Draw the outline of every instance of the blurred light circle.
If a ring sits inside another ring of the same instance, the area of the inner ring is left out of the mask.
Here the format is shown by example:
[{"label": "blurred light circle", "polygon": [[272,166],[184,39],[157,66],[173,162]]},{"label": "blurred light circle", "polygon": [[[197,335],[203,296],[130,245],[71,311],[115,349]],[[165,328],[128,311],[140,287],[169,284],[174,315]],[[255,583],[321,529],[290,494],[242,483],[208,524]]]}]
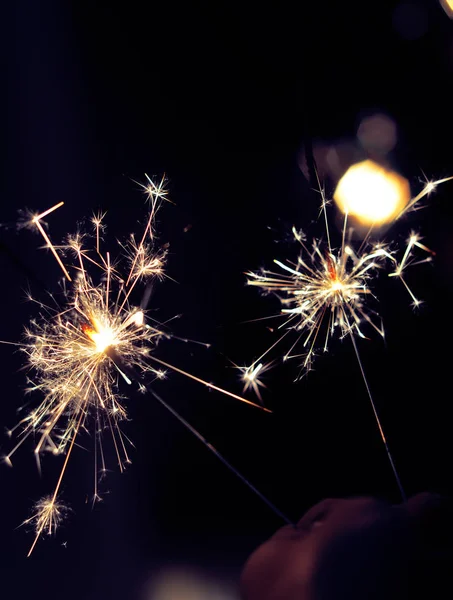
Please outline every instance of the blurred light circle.
[{"label": "blurred light circle", "polygon": [[404,208],[410,200],[410,187],[408,182],[405,178],[393,171],[387,169],[371,160],[365,160],[350,167],[340,180],[334,194],[334,199],[341,211],[355,217],[362,224],[382,225],[394,219]]},{"label": "blurred light circle", "polygon": [[453,19],[453,0],[440,0],[440,3],[442,7],[448,16],[452,19]]},{"label": "blurred light circle", "polygon": [[394,121],[389,117],[383,114],[376,114],[365,118],[361,122],[357,132],[357,136],[362,146],[368,150],[376,150],[382,153],[388,153],[395,147],[397,140],[397,130]]}]

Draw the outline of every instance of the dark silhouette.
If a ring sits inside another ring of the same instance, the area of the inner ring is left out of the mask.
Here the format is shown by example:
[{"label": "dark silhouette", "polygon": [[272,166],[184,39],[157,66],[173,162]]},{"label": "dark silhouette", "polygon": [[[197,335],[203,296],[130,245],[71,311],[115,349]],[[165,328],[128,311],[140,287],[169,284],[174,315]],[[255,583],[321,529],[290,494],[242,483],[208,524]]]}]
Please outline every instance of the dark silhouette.
[{"label": "dark silhouette", "polygon": [[452,556],[451,533],[451,507],[445,498],[424,492],[413,497],[406,503],[395,505],[369,497],[346,499],[326,499],[311,508],[295,527],[285,526],[256,550],[248,560],[242,573],[241,586],[244,600],[363,600],[449,597]]}]

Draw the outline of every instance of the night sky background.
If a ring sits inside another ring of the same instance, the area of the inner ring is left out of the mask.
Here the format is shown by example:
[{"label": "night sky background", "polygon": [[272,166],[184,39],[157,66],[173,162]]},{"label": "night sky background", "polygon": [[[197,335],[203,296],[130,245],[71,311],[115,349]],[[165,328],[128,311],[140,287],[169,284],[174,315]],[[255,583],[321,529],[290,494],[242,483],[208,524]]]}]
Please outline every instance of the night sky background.
[{"label": "night sky background", "polygon": [[[277,338],[267,322],[243,323],[279,311],[279,301],[245,285],[245,271],[270,266],[273,258],[296,258],[299,251],[288,235],[293,224],[312,235],[323,235],[322,223],[316,221],[320,199],[304,175],[302,155],[305,147],[358,147],[356,133],[364,117],[385,113],[397,126],[398,142],[387,158],[419,191],[423,174],[435,179],[453,174],[453,23],[437,2],[289,3],[217,2],[206,8],[195,2],[100,3],[18,0],[2,8],[2,96],[6,159],[2,164],[0,230],[1,307],[0,340],[20,341],[24,324],[37,312],[24,298],[28,288],[41,297],[46,289],[57,292],[61,272],[36,235],[10,227],[22,207],[43,210],[62,199],[66,205],[48,220],[53,240],[59,240],[99,207],[108,210],[108,244],[112,252],[145,215],[144,199],[134,181],[167,173],[171,200],[159,213],[159,240],[170,247],[166,280],[155,289],[150,308],[160,321],[182,314],[171,326],[175,335],[212,343],[211,350],[174,340],[161,342],[157,356],[239,394],[242,388],[231,362],[248,365]],[[133,442],[131,466],[120,476],[109,441],[105,443],[111,472],[103,483],[104,501],[91,510],[93,478],[92,438],[86,435],[72,458],[62,495],[74,511],[55,539],[40,543],[31,559],[25,558],[33,536],[17,526],[29,515],[33,502],[52,489],[62,459],[47,458],[42,478],[37,473],[30,443],[16,454],[13,469],[0,468],[0,585],[2,598],[188,600],[188,595],[151,590],[165,574],[172,583],[182,569],[209,579],[211,588],[219,586],[218,598],[234,599],[240,567],[253,549],[284,523],[152,398],[126,389],[131,420],[124,429]],[[330,353],[317,358],[314,371],[296,385],[297,363],[277,364],[265,377],[264,401],[273,415],[248,407],[175,374],[152,386],[292,520],[324,497],[372,494],[398,502],[398,491],[382,445],[350,341],[333,341]],[[436,253],[435,261],[408,273],[408,281],[425,304],[415,314],[403,286],[383,275],[375,283],[387,338],[358,342],[361,356],[406,493],[428,490],[451,493],[451,392],[453,317],[453,184],[445,184],[428,200],[428,208],[406,216],[388,235],[401,242],[414,227]],[[24,402],[23,356],[11,346],[0,345],[2,384],[0,408],[0,451],[6,453],[12,445],[5,432],[17,421],[17,408]],[[332,193],[335,181],[325,179],[327,192]]]}]

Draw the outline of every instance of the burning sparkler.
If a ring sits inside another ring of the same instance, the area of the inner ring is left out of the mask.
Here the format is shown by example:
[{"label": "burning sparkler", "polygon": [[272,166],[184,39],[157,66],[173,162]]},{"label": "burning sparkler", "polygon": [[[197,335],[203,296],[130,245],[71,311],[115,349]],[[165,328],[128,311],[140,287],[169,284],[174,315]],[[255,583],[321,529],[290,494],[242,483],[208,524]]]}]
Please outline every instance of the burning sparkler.
[{"label": "burning sparkler", "polygon": [[[283,360],[298,358],[302,364],[297,380],[312,368],[313,360],[318,350],[326,352],[333,337],[351,338],[382,438],[385,445],[401,492],[405,496],[389,450],[365,376],[358,352],[355,337],[365,338],[365,327],[369,327],[384,338],[384,329],[378,313],[371,308],[369,300],[373,298],[372,283],[380,269],[387,269],[388,276],[400,279],[410,295],[414,306],[418,306],[420,302],[403,278],[408,267],[431,261],[433,252],[422,243],[419,235],[412,232],[400,259],[401,252],[395,243],[387,244],[373,241],[371,236],[373,227],[389,217],[380,210],[367,211],[374,216],[366,237],[358,245],[354,242],[352,227],[348,226],[348,205],[343,202],[344,216],[341,243],[336,247],[332,244],[327,215],[327,202],[325,194],[321,189],[321,209],[324,216],[326,240],[315,239],[309,245],[303,235],[293,227],[292,233],[302,249],[296,261],[274,260],[280,271],[263,270],[259,273],[247,272],[248,284],[277,295],[282,305],[279,317],[285,319],[278,329],[283,332],[276,342],[259,357],[245,373],[254,380],[247,385],[258,391],[260,370],[255,365],[262,365],[265,357],[291,333],[295,333],[295,339],[283,356]],[[441,184],[451,178],[426,183],[419,195],[403,202],[403,209],[395,197],[387,204],[389,212],[395,221]],[[419,258],[415,257],[415,250],[423,251],[426,256]],[[385,175],[383,169],[377,168],[378,176]],[[389,184],[387,180],[381,188],[389,190]],[[363,170],[358,169],[363,183]],[[356,201],[354,205],[356,215],[358,211]],[[376,172],[372,183],[376,184]],[[366,161],[369,170],[371,161]]]},{"label": "burning sparkler", "polygon": [[[39,405],[26,415],[11,431],[20,430],[19,441],[5,458],[7,463],[22,444],[33,434],[37,439],[34,452],[39,466],[42,453],[49,452],[66,457],[53,493],[36,503],[33,515],[23,523],[32,524],[36,533],[29,556],[42,534],[53,534],[67,512],[59,497],[62,481],[78,434],[89,426],[89,419],[94,423],[95,453],[94,502],[99,499],[98,472],[105,473],[106,465],[101,434],[104,429],[110,430],[120,471],[129,461],[126,439],[119,425],[128,415],[118,386],[120,377],[130,385],[134,379],[143,391],[149,391],[231,469],[238,475],[275,510],[273,506],[222,457],[204,438],[147,386],[151,378],[164,378],[166,372],[162,368],[171,369],[238,400],[253,406],[257,405],[237,395],[222,389],[157,358],[153,353],[160,339],[171,337],[162,326],[147,320],[145,309],[153,282],[164,277],[165,250],[156,249],[154,227],[156,214],[167,195],[164,180],[156,184],[150,178],[144,187],[150,206],[149,216],[140,242],[133,235],[123,247],[123,255],[118,262],[112,262],[109,252],[101,253],[104,212],[93,217],[95,248],[87,246],[88,233],[79,233],[68,237],[63,246],[55,246],[46,231],[43,221],[63,204],[58,204],[42,213],[29,216],[26,225],[37,228],[58,263],[68,283],[63,286],[64,304],[46,305],[38,301],[41,315],[26,328],[24,342],[16,345],[26,354],[28,366],[33,374],[29,379],[28,392],[40,392],[43,398]],[[131,295],[138,282],[145,282],[144,301],[139,308],[132,304]],[[129,263],[129,273],[124,279],[120,273],[121,260]],[[89,274],[88,267],[101,275],[95,279]],[[64,266],[70,256],[73,260],[72,266]]]}]

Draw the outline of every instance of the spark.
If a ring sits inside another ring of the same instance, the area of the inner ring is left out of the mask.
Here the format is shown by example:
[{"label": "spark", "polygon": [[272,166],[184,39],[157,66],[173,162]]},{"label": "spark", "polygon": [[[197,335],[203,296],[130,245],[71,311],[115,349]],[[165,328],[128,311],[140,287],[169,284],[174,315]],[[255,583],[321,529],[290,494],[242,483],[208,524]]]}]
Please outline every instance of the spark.
[{"label": "spark", "polygon": [[41,220],[47,215],[61,207],[65,203],[61,202],[59,203],[40,214],[36,215],[32,218],[32,224],[36,226],[44,239],[48,247],[53,254],[57,262],[61,268],[66,278],[71,282],[71,278],[68,272],[56,250],[45,230],[41,224]]},{"label": "spark", "polygon": [[243,392],[244,394],[250,390],[252,390],[262,405],[263,401],[261,394],[261,389],[265,389],[266,386],[262,380],[263,375],[273,366],[273,362],[263,362],[261,357],[250,365],[241,366],[233,363],[234,368],[240,371],[240,379],[243,384]]},{"label": "spark", "polygon": [[[127,447],[129,441],[121,430],[121,423],[128,418],[124,398],[120,391],[120,379],[130,385],[136,380],[140,391],[147,391],[145,380],[166,378],[166,369],[180,373],[206,386],[240,401],[269,412],[265,408],[180,369],[155,357],[154,352],[160,340],[172,337],[164,327],[147,316],[146,307],[132,304],[132,293],[139,281],[145,284],[144,296],[149,300],[149,287],[164,276],[166,251],[156,248],[154,226],[156,215],[167,194],[163,179],[156,184],[147,176],[148,182],[144,187],[150,211],[139,243],[132,235],[128,243],[121,245],[123,251],[116,262],[111,261],[110,252],[101,252],[104,213],[99,213],[91,219],[95,229],[93,237],[84,231],[68,236],[62,245],[55,247],[42,224],[42,219],[61,207],[60,203],[39,214],[29,214],[29,226],[36,226],[65,276],[62,286],[62,302],[53,299],[50,306],[36,300],[41,312],[25,329],[24,341],[17,345],[25,355],[29,372],[27,392],[41,394],[42,400],[20,420],[9,434],[19,431],[18,441],[4,459],[10,466],[14,454],[31,435],[36,440],[34,451],[39,469],[43,452],[66,457],[53,493],[36,504],[33,516],[24,522],[34,524],[36,537],[30,550],[30,555],[42,533],[54,533],[66,512],[58,499],[70,456],[79,433],[94,425],[94,486],[93,501],[100,499],[99,475],[106,472],[106,464],[101,433],[105,430],[110,432],[120,472],[130,461]],[[128,265],[128,274],[121,276],[121,265]],[[90,236],[95,238],[94,244],[89,246]],[[65,262],[72,258],[71,264],[66,267]]]},{"label": "spark", "polygon": [[98,213],[93,215],[92,219],[92,224],[94,225],[96,233],[96,250],[99,255],[100,252],[100,242],[101,234],[105,231],[106,227],[103,221],[107,213],[99,211]]},{"label": "spark", "polygon": [[453,180],[453,176],[443,178],[435,181],[431,180],[425,180],[425,184],[422,190],[415,196],[411,199],[407,205],[398,215],[395,219],[398,219],[408,212],[408,211],[416,209],[416,205],[425,197],[429,197],[436,189],[438,185],[448,182]]},{"label": "spark", "polygon": [[261,395],[260,388],[264,388],[265,384],[261,381],[260,377],[264,374],[264,372],[270,368],[271,365],[260,362],[258,364],[254,363],[247,367],[239,367],[242,372],[242,380],[244,384],[243,393],[244,393],[250,389],[254,391],[261,403],[263,402]]},{"label": "spark", "polygon": [[32,552],[37,541],[43,533],[49,536],[55,535],[56,531],[64,519],[68,511],[68,507],[62,503],[55,500],[53,496],[49,496],[41,499],[35,504],[32,516],[25,520],[21,525],[32,525],[36,534],[35,542],[29,552],[29,557]]},{"label": "spark", "polygon": [[[425,245],[421,243],[421,236],[415,232],[412,231],[407,241],[406,249],[400,262],[398,262],[392,257],[395,267],[394,271],[389,273],[389,277],[396,277],[401,281],[412,299],[414,307],[417,307],[422,303],[414,294],[406,282],[403,276],[403,272],[410,266],[415,266],[425,263],[432,262],[432,257],[436,254]],[[414,248],[418,248],[431,255],[422,259],[414,260],[413,255]]]}]

